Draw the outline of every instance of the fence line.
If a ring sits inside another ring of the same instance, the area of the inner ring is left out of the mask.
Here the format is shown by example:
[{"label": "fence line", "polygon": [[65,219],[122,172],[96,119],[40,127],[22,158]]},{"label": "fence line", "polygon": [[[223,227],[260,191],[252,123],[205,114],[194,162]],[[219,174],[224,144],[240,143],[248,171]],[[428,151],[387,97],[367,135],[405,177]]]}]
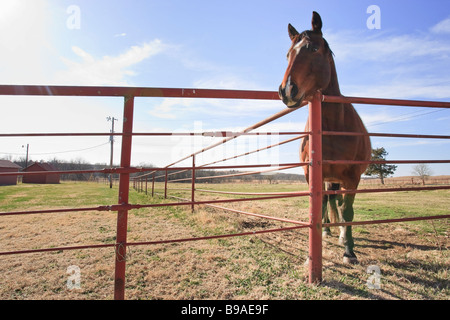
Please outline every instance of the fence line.
[{"label": "fence line", "polygon": [[[125,299],[125,278],[126,250],[128,246],[160,244],[239,236],[308,228],[309,232],[310,269],[309,282],[316,282],[322,280],[322,263],[321,232],[322,226],[337,226],[345,224],[322,224],[321,216],[322,194],[338,194],[346,192],[356,193],[409,191],[450,189],[450,186],[407,188],[373,189],[338,191],[322,191],[321,167],[323,163],[339,164],[345,162],[338,159],[321,161],[321,135],[356,135],[356,133],[321,132],[320,110],[322,102],[371,104],[416,107],[450,108],[450,102],[421,101],[317,95],[309,104],[310,121],[311,127],[309,132],[289,132],[277,134],[307,134],[311,136],[310,145],[315,151],[310,163],[278,164],[278,168],[267,169],[273,170],[310,164],[310,190],[306,192],[260,194],[248,193],[244,195],[258,195],[257,197],[201,201],[195,200],[195,191],[207,192],[201,189],[195,189],[195,181],[211,177],[196,177],[195,171],[205,169],[209,170],[220,169],[262,167],[273,167],[275,164],[230,166],[208,166],[234,158],[223,159],[201,166],[196,166],[195,156],[244,135],[268,135],[277,133],[256,133],[251,131],[282,117],[300,108],[284,109],[269,117],[239,132],[229,132],[225,131],[196,133],[133,133],[134,98],[142,97],[214,98],[223,99],[252,99],[279,100],[277,92],[263,91],[158,88],[102,87],[39,86],[20,86],[0,85],[0,95],[25,95],[123,97],[124,101],[124,120],[122,133],[0,133],[3,138],[23,136],[109,136],[113,135],[122,136],[121,167],[96,170],[76,170],[41,172],[0,173],[0,176],[66,173],[112,173],[119,174],[119,204],[106,206],[23,211],[17,212],[0,212],[0,216],[30,214],[87,211],[117,211],[116,243],[41,249],[11,251],[0,252],[0,255],[107,247],[115,247],[115,274],[114,299]],[[169,206],[186,206],[205,205],[242,214],[247,214],[262,218],[279,219],[216,205],[220,203],[267,200],[296,197],[310,196],[310,222],[304,222],[286,219],[284,222],[300,224],[292,227],[264,230],[216,236],[143,242],[127,242],[127,219],[129,210]],[[130,166],[132,136],[168,136],[170,135],[209,136],[223,139],[176,161],[162,168],[138,168]],[[167,199],[168,172],[176,170],[192,170],[191,183],[191,199],[178,198],[182,202],[172,202],[156,204],[129,204],[130,173],[145,173],[135,178],[144,179],[153,174],[154,186],[155,172],[165,172],[165,195]],[[369,224],[450,218],[450,215],[352,222],[346,224]],[[450,139],[449,135],[415,135],[380,133],[369,133],[369,136],[409,138]],[[375,163],[450,163],[450,160],[394,160]],[[192,158],[192,166],[174,167],[177,163]],[[284,143],[294,141],[302,137],[284,140]],[[269,146],[253,152],[257,152],[273,146]],[[217,190],[208,192],[225,193]],[[308,103],[303,101],[301,107]]]}]

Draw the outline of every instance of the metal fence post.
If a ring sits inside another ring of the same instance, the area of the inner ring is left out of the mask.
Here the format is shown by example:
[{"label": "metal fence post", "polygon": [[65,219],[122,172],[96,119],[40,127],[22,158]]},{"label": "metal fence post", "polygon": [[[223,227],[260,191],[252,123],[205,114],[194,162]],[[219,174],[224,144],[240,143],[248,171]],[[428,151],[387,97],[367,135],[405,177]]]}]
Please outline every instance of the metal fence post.
[{"label": "metal fence post", "polygon": [[152,182],[152,197],[154,197],[154,191],[155,177],[155,173],[153,173]]},{"label": "metal fence post", "polygon": [[[119,209],[117,215],[117,226],[115,264],[115,274],[114,299],[119,300],[123,300],[125,297],[125,278],[126,256],[127,226],[128,209]],[[134,103],[134,97],[130,97],[126,96],[124,100],[123,137],[122,136],[121,165],[122,168],[130,168],[131,158],[132,134]],[[124,205],[128,204],[129,198],[130,173],[120,173],[119,188],[119,194],[118,201],[119,205]]]},{"label": "metal fence post", "polygon": [[310,163],[309,174],[310,202],[310,214],[309,221],[311,225],[309,232],[309,283],[319,283],[322,279],[322,190],[323,186],[322,177],[322,136],[321,101],[322,95],[318,91],[311,102],[309,102],[309,122],[311,134],[309,144]]},{"label": "metal fence post", "polygon": [[167,199],[167,193],[168,189],[167,191],[168,177],[168,171],[166,168],[165,173],[165,181],[164,194],[164,198]]},{"label": "metal fence post", "polygon": [[192,203],[191,208],[192,212],[194,212],[194,208],[195,194],[195,174],[196,176],[195,169],[195,155],[192,155],[192,173],[191,190],[191,201]]}]

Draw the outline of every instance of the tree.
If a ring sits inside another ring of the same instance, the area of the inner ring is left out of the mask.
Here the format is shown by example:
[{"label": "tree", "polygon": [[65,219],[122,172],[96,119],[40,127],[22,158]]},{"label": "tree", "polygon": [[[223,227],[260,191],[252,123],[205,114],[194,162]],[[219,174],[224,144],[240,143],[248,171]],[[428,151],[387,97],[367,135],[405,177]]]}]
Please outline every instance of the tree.
[{"label": "tree", "polygon": [[[393,174],[398,166],[381,163],[380,164],[372,163],[368,167],[365,174],[369,176],[377,176],[381,179],[381,183],[384,184],[384,179],[388,176]],[[388,154],[386,150],[382,147],[380,148],[372,149],[372,154],[371,161],[385,161]]]},{"label": "tree", "polygon": [[423,185],[425,185],[425,181],[429,175],[430,176],[432,173],[432,172],[428,165],[424,164],[419,164],[415,166],[414,165],[412,173],[415,175],[419,176],[422,180]]}]

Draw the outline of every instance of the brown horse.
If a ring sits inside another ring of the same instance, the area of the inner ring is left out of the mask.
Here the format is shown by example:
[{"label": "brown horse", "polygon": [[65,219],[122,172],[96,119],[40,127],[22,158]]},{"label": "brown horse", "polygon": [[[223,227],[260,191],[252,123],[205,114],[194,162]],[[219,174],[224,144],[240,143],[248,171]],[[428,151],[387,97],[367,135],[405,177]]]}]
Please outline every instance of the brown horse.
[{"label": "brown horse", "polygon": [[[288,30],[292,44],[288,52],[288,66],[279,90],[279,96],[288,107],[298,107],[303,100],[311,100],[316,91],[321,91],[325,95],[341,96],[332,52],[322,34],[322,21],[319,13],[313,12],[312,23],[312,29],[300,33],[289,23]],[[322,139],[323,160],[371,160],[371,145],[369,136],[342,136],[324,135]],[[353,106],[347,103],[322,103],[322,131],[329,131],[367,133],[365,126]],[[366,169],[368,165],[336,164],[323,164],[323,179],[327,184],[328,190],[357,190],[361,175]],[[356,193],[344,193],[344,195],[336,195],[324,196],[322,209],[324,222],[329,222],[328,213],[328,204],[329,208],[331,221],[348,222],[352,221],[354,216],[353,205]],[[351,226],[341,227],[340,242],[345,246],[344,261],[348,263],[357,263],[357,258],[353,251],[354,245]],[[305,136],[300,149],[300,157],[302,162],[308,162],[310,158],[309,151],[309,138]],[[309,181],[309,166],[304,166],[306,180]],[[305,130],[309,132],[309,118]],[[323,231],[325,235],[329,234],[329,229]]]}]

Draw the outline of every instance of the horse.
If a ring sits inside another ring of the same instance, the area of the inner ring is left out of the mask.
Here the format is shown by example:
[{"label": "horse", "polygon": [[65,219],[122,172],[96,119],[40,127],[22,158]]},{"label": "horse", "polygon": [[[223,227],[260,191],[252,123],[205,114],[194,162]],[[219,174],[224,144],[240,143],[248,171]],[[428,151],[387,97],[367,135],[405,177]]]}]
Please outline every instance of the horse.
[{"label": "horse", "polygon": [[[318,90],[324,95],[341,96],[333,54],[327,42],[322,36],[322,20],[319,14],[314,10],[311,23],[313,28],[300,33],[289,23],[288,32],[292,43],[287,55],[288,66],[278,92],[280,98],[287,107],[292,108],[300,106],[303,100],[310,101]],[[345,190],[357,190],[362,174],[367,169],[367,164],[323,164],[323,184],[327,186],[327,190],[344,190],[341,194],[324,195],[322,205],[322,218],[324,223],[333,222],[352,222],[354,215],[353,205],[356,194]],[[371,159],[371,143],[368,135],[322,135],[322,152],[323,160],[346,160],[367,161]],[[330,103],[322,102],[322,131],[353,132],[367,134],[367,130],[352,104],[348,103]],[[344,246],[344,263],[358,263],[357,257],[354,252],[354,243],[351,226],[340,226],[339,243]],[[300,156],[301,162],[309,162],[309,137],[305,136],[302,141],[300,148]],[[303,166],[306,179],[309,183],[309,166]],[[324,228],[323,237],[331,234],[329,228]],[[309,118],[306,123],[305,132],[309,131]]]}]

